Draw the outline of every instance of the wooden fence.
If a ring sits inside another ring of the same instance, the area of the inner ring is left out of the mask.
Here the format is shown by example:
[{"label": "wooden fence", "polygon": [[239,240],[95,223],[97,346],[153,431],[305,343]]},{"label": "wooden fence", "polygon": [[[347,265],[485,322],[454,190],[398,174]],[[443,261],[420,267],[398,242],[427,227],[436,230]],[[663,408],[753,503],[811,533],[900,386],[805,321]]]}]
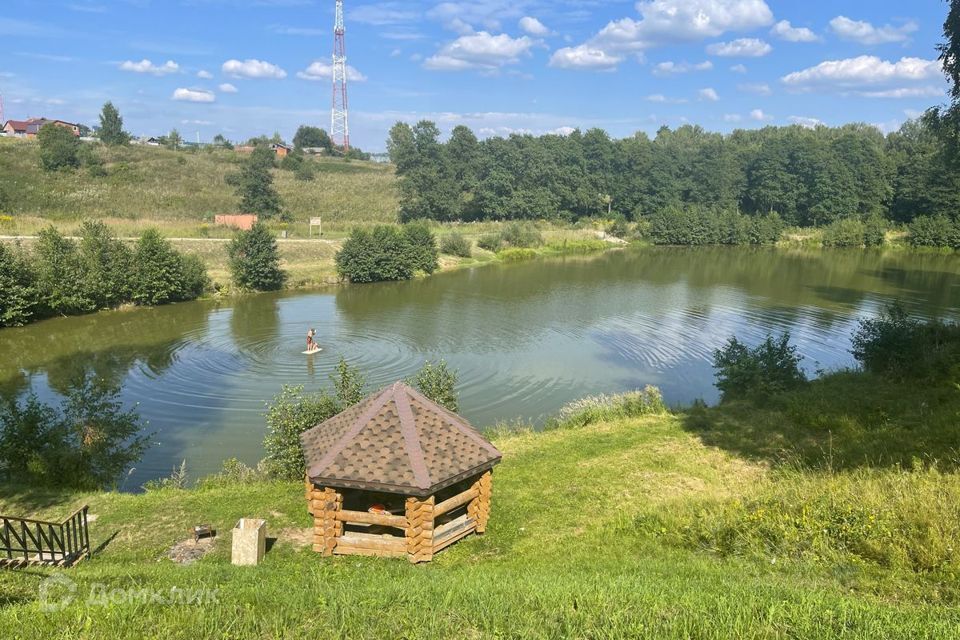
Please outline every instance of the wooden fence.
[{"label": "wooden fence", "polygon": [[84,558],[90,558],[90,546],[87,513],[89,507],[85,505],[61,522],[53,522],[17,517],[0,515],[0,566],[14,567],[39,564],[62,566],[69,566]]}]

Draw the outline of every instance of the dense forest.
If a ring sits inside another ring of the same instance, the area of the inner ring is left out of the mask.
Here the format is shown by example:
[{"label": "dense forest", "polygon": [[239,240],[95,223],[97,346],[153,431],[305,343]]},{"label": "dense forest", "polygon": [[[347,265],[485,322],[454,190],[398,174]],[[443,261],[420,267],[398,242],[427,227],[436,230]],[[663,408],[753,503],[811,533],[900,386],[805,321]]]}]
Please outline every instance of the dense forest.
[{"label": "dense forest", "polygon": [[636,221],[668,209],[704,209],[758,216],[777,213],[787,225],[820,226],[847,219],[883,218],[895,223],[908,223],[918,216],[945,216],[955,220],[960,213],[960,173],[953,168],[942,118],[935,110],[887,135],[867,124],[851,124],[840,127],[767,127],[757,130],[738,130],[726,135],[687,125],[674,130],[663,126],[652,139],[643,131],[625,139],[613,139],[600,128],[563,135],[515,135],[479,140],[466,126],[458,126],[444,143],[434,122],[398,123],[391,129],[387,147],[400,179],[402,219],[468,220],[545,218],[570,221],[593,216],[618,216]]}]

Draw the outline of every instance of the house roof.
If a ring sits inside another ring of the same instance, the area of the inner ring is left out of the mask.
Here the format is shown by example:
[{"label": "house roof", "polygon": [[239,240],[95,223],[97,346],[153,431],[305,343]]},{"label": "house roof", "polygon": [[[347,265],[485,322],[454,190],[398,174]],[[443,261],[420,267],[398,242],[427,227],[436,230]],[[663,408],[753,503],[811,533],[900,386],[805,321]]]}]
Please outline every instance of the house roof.
[{"label": "house roof", "polygon": [[70,127],[77,127],[78,125],[64,121],[55,119],[53,120],[45,118],[31,118],[24,121],[8,120],[4,125],[3,129],[8,125],[12,126],[14,130],[18,132],[23,131],[30,133],[37,133],[42,126],[52,123],[66,125]]},{"label": "house roof", "polygon": [[310,480],[321,485],[397,493],[406,495],[427,496],[455,483],[490,469],[501,460],[501,453],[461,417],[432,401],[402,382],[397,382],[300,435]]}]

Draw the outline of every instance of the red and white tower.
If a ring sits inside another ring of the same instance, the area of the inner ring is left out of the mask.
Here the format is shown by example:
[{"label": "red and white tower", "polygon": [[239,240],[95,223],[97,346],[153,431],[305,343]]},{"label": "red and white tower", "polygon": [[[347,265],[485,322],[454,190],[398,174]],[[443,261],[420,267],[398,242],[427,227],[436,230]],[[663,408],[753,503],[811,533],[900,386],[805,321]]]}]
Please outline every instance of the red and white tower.
[{"label": "red and white tower", "polygon": [[348,105],[345,42],[345,34],[343,10],[343,0],[336,0],[335,34],[332,64],[332,102],[330,135],[334,144],[340,146],[345,154],[349,149],[349,136]]}]

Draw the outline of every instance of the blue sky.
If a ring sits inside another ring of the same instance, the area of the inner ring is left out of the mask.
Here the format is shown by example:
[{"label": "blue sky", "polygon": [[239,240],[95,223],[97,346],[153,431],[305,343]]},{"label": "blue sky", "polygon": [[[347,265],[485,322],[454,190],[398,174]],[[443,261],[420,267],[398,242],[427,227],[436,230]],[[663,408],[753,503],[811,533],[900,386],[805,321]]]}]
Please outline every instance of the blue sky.
[{"label": "blue sky", "polygon": [[[769,0],[660,0],[633,2],[589,0],[476,0],[472,2],[380,2],[345,0],[352,143],[368,150],[384,150],[387,129],[397,120],[434,119],[445,132],[462,122],[482,136],[522,132],[541,133],[599,126],[618,137],[691,122],[719,132],[775,124],[868,122],[888,131],[930,106],[945,101],[946,84],[935,58],[947,4],[938,0],[797,2]],[[208,140],[220,132],[235,140],[278,131],[289,139],[300,122],[328,128],[334,0],[5,0],[0,23],[0,86],[7,118],[47,116],[93,124],[104,100],[114,101],[134,135],[156,135],[177,127],[186,138]]]}]

